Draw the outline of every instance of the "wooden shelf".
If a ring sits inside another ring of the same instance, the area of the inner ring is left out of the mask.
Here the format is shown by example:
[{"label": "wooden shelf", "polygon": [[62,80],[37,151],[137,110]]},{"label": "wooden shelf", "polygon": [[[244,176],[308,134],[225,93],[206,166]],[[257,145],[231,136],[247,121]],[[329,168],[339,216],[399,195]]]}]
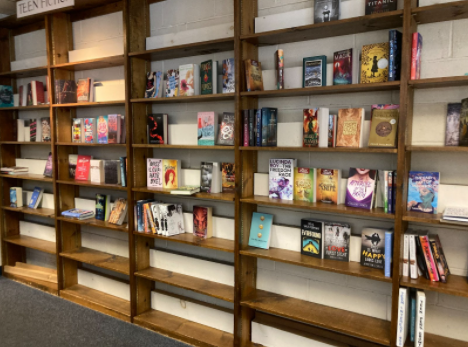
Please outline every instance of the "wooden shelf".
[{"label": "wooden shelf", "polygon": [[48,72],[47,71],[47,66],[40,66],[42,67],[31,68],[19,70],[0,73],[0,77],[9,77],[18,79],[19,78],[24,78],[42,76],[46,76]]},{"label": "wooden shelf", "polygon": [[248,35],[242,35],[240,39],[259,46],[280,44],[304,41],[355,34],[374,31],[402,27],[402,22],[403,10],[396,10],[396,11],[357,17],[328,22],[283,29]]},{"label": "wooden shelf", "polygon": [[186,57],[205,55],[234,50],[234,37],[226,38],[207,41],[174,46],[157,49],[129,53],[129,57],[136,57],[152,61],[156,61]]},{"label": "wooden shelf", "polygon": [[52,107],[55,108],[72,108],[91,107],[112,106],[124,106],[125,104],[125,100],[118,100],[114,101],[107,101],[97,102],[79,103],[59,104],[53,104]]},{"label": "wooden shelf", "polygon": [[458,146],[406,146],[406,150],[408,151],[419,152],[451,152],[464,153],[468,153],[468,147]]},{"label": "wooden shelf", "polygon": [[400,86],[400,81],[395,81],[393,82],[358,84],[339,85],[319,87],[301,88],[261,91],[245,92],[241,92],[241,97],[273,98],[284,97],[302,96],[317,95],[336,94],[353,93],[360,93],[367,92],[386,91],[399,90]]},{"label": "wooden shelf", "polygon": [[184,149],[205,150],[229,150],[233,151],[234,150],[234,146],[223,146],[219,145],[213,146],[209,146],[187,145],[170,145],[148,144],[133,144],[132,146],[135,148],[148,148],[169,149]]},{"label": "wooden shelf", "polygon": [[0,107],[0,111],[10,111],[14,110],[23,111],[29,111],[46,110],[50,109],[50,105],[46,104],[48,105],[25,106],[6,107]]},{"label": "wooden shelf", "polygon": [[63,146],[74,146],[93,147],[126,147],[126,144],[119,144],[121,143],[115,144],[109,144],[89,143],[82,143],[62,142],[57,142],[56,145]]},{"label": "wooden shelf", "polygon": [[153,310],[149,310],[149,311],[134,317],[134,323],[143,327],[174,338],[180,339],[188,343],[198,346],[208,346],[219,347],[234,346],[234,338],[232,334],[197,323],[159,311]]},{"label": "wooden shelf", "polygon": [[51,66],[51,69],[58,69],[72,71],[81,71],[86,70],[107,68],[112,67],[119,66],[123,66],[125,59],[124,55],[116,55],[118,56],[113,56],[94,59],[83,61],[67,63],[55,65]]},{"label": "wooden shelf", "polygon": [[454,76],[452,77],[446,77],[430,78],[414,80],[409,80],[409,85],[416,89],[429,89],[434,88],[451,87],[468,86],[468,76]]},{"label": "wooden shelf", "polygon": [[106,253],[88,248],[82,247],[75,250],[63,252],[60,253],[60,256],[80,262],[88,264],[120,273],[127,275],[131,274],[130,273],[129,268],[129,259],[124,257]]},{"label": "wooden shelf", "polygon": [[258,248],[249,247],[248,249],[242,250],[241,249],[240,254],[247,256],[280,262],[332,272],[379,281],[391,283],[392,279],[384,276],[384,271],[382,270],[361,266],[360,263],[354,262],[344,262],[340,261],[319,259],[301,254],[302,253],[278,248],[271,248],[267,250]]},{"label": "wooden shelf", "polygon": [[172,236],[169,237],[155,234],[151,234],[133,231],[135,235],[137,235],[152,238],[163,239],[169,241],[181,243],[199,247],[212,249],[221,251],[226,252],[233,253],[235,249],[235,241],[219,238],[211,238],[205,239],[197,237],[189,233],[185,233]]},{"label": "wooden shelf", "polygon": [[441,224],[440,222],[440,218],[442,218],[442,214],[432,214],[406,211],[403,216],[403,220],[405,221],[422,223],[435,224]]},{"label": "wooden shelf", "polygon": [[399,151],[395,148],[358,148],[340,147],[330,148],[308,147],[266,147],[248,146],[246,147],[242,146],[238,148],[243,151],[277,151],[281,152],[285,151],[292,152],[336,152],[357,153],[361,154],[370,153],[388,153],[395,154]]},{"label": "wooden shelf", "polygon": [[39,216],[46,218],[54,218],[55,216],[55,212],[53,209],[43,208],[38,208],[36,209],[30,208],[26,206],[15,208],[16,207],[4,206],[1,208],[8,211],[10,211]]},{"label": "wooden shelf", "polygon": [[449,295],[459,296],[464,297],[468,297],[468,280],[465,276],[449,275],[447,283],[437,282],[433,282],[429,280],[422,276],[419,276],[418,279],[412,279],[408,277],[400,277],[400,285],[406,287],[421,289],[422,290],[433,291]]},{"label": "wooden shelf", "polygon": [[0,177],[5,178],[17,179],[28,180],[38,181],[49,182],[53,182],[52,178],[43,176],[44,175],[38,174],[33,174],[25,173],[23,174],[17,174],[13,175],[7,174],[0,174]]},{"label": "wooden shelf", "polygon": [[60,296],[63,298],[81,305],[122,320],[129,322],[131,321],[130,302],[126,300],[110,295],[100,291],[89,288],[79,284],[76,284],[60,291]]},{"label": "wooden shelf", "polygon": [[257,289],[248,297],[240,301],[241,305],[253,309],[294,320],[319,327],[366,340],[387,346],[390,346],[390,322],[385,320],[375,318],[310,302]]},{"label": "wooden shelf", "polygon": [[235,198],[235,193],[206,193],[202,192],[191,195],[179,195],[171,194],[171,189],[141,187],[137,187],[132,189],[134,190],[132,191],[151,193],[155,194],[170,195],[174,197],[181,198],[191,198],[196,199],[211,200],[226,201],[233,202]]},{"label": "wooden shelf", "polygon": [[[454,339],[442,336],[440,336],[432,334],[425,332],[424,341],[424,346],[427,347],[440,347],[444,346],[455,347],[468,347],[468,342]],[[407,340],[405,344],[405,347],[412,347],[414,346],[414,342],[410,342],[408,337]]]},{"label": "wooden shelf", "polygon": [[70,223],[84,225],[106,229],[122,232],[128,232],[128,224],[124,223],[123,225],[118,225],[114,224],[104,221],[98,220],[94,218],[83,220],[79,220],[71,218],[61,216],[56,218],[58,220]]},{"label": "wooden shelf", "polygon": [[28,236],[24,235],[16,235],[12,236],[8,236],[4,238],[6,242],[24,247],[38,250],[47,253],[52,254],[56,254],[56,246],[55,242],[51,242]]},{"label": "wooden shelf", "polygon": [[376,208],[371,210],[349,207],[341,204],[339,205],[335,205],[318,202],[312,203],[304,201],[290,200],[272,199],[266,196],[252,196],[250,197],[242,198],[241,202],[245,203],[291,209],[311,210],[328,213],[341,214],[356,215],[384,219],[395,219],[395,215],[393,214],[384,213],[383,208]]},{"label": "wooden shelf", "polygon": [[99,187],[105,189],[123,190],[126,191],[128,187],[124,187],[120,185],[110,184],[99,183],[95,183],[88,181],[84,181],[69,179],[65,180],[57,180],[57,183],[71,185],[82,186],[95,187]]},{"label": "wooden shelf", "polygon": [[47,146],[51,146],[52,143],[50,142],[34,142],[28,141],[30,142],[18,141],[0,141],[0,145],[38,145]]},{"label": "wooden shelf", "polygon": [[198,293],[213,297],[230,302],[234,303],[234,287],[232,286],[210,281],[195,277],[177,273],[162,269],[149,267],[149,268],[135,272],[135,276],[140,277],[185,289]]},{"label": "wooden shelf", "polygon": [[212,94],[206,95],[184,96],[171,97],[155,98],[145,98],[131,99],[132,103],[159,104],[174,103],[183,103],[204,102],[208,102],[213,101],[213,102],[229,100],[234,101],[235,93],[228,93],[226,94]]},{"label": "wooden shelf", "polygon": [[3,269],[3,276],[26,285],[49,293],[54,295],[58,295],[58,284],[50,282],[40,280],[14,274],[9,273],[6,269]]},{"label": "wooden shelf", "polygon": [[419,24],[424,24],[431,23],[454,20],[463,19],[468,18],[468,3],[465,1],[457,1],[453,2],[447,3],[421,7],[417,7],[412,9],[412,13],[416,22]]}]

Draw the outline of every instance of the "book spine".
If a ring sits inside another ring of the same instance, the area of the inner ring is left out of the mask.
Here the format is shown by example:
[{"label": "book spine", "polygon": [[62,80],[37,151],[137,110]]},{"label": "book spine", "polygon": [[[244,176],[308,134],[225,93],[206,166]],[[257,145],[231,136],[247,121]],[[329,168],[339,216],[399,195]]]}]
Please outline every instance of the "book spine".
[{"label": "book spine", "polygon": [[144,206],[143,204],[143,214],[142,216],[144,224],[144,232],[146,233],[150,233],[149,229],[148,220],[148,216],[147,211],[148,213],[148,207],[146,203]]},{"label": "book spine", "polygon": [[396,34],[395,30],[390,30],[389,33],[389,57],[390,55],[389,62],[389,67],[388,71],[389,73],[388,77],[388,81],[395,81],[395,47],[396,41],[395,43],[396,38]]},{"label": "book spine", "polygon": [[416,256],[416,244],[415,239],[416,235],[409,235],[409,259],[410,273],[410,277],[413,279],[417,279],[418,277],[417,261]]},{"label": "book spine", "polygon": [[147,206],[146,210],[147,216],[148,222],[149,220],[149,225],[153,234],[155,234],[157,233],[155,227],[154,220],[153,222],[151,210],[149,206]]},{"label": "book spine", "polygon": [[420,267],[421,271],[428,280],[430,279],[423,251],[421,243],[419,236],[415,236],[416,246],[416,251],[418,266]]},{"label": "book spine", "polygon": [[411,295],[411,305],[410,324],[410,341],[413,342],[415,341],[415,335],[416,315],[416,298],[414,294],[414,292],[412,292]]},{"label": "book spine", "polygon": [[387,232],[385,235],[385,266],[384,273],[385,277],[391,277],[392,257],[393,257],[392,253],[393,247],[393,233]]},{"label": "book spine", "polygon": [[250,140],[249,133],[249,112],[248,110],[244,110],[244,132],[244,137],[243,146],[247,147],[248,145],[249,147],[249,138]]},{"label": "book spine", "polygon": [[420,240],[426,263],[431,281],[437,282],[439,279],[438,273],[434,260],[431,250],[430,243],[428,239],[428,236],[420,236]]},{"label": "book spine", "polygon": [[418,33],[413,33],[412,40],[412,49],[411,68],[411,74],[410,79],[413,80],[417,79],[417,75],[418,55]]},{"label": "book spine", "polygon": [[397,176],[397,172],[395,171],[394,171],[392,173],[392,193],[391,191],[392,197],[392,205],[391,210],[392,208],[392,213],[395,213],[396,197]]},{"label": "book spine", "polygon": [[405,327],[404,325],[406,312],[405,311],[406,291],[408,290],[405,288],[400,288],[399,291],[398,307],[397,334],[396,344],[400,347],[403,347],[405,341],[404,340],[404,333]]},{"label": "book spine", "polygon": [[446,277],[445,271],[444,270],[444,266],[440,256],[440,252],[438,248],[437,243],[434,241],[430,241],[430,244],[435,262],[437,270],[438,270],[439,278],[440,282],[445,283],[447,282]]},{"label": "book spine", "polygon": [[256,135],[256,145],[257,147],[261,147],[262,145],[262,114],[261,110],[257,110],[256,119],[256,126],[257,130]]},{"label": "book spine", "polygon": [[404,237],[403,257],[403,270],[402,275],[408,277],[409,275],[409,235],[405,234]]},{"label": "book spine", "polygon": [[121,175],[121,181],[122,187],[126,187],[127,186],[126,179],[126,159],[125,157],[121,157],[120,159]]},{"label": "book spine", "polygon": [[393,213],[392,207],[393,205],[393,198],[392,194],[393,186],[393,172],[391,171],[388,172],[387,192],[387,196],[388,200],[387,205],[388,205],[387,210],[388,208],[388,213]]},{"label": "book spine", "polygon": [[424,345],[424,341],[425,319],[426,299],[425,295],[421,295],[418,291],[416,306],[417,310],[416,314],[415,331],[415,347],[423,347]]},{"label": "book spine", "polygon": [[137,203],[136,206],[136,212],[137,230],[139,232],[143,232],[143,227],[141,218],[142,212],[142,207],[141,203]]},{"label": "book spine", "polygon": [[383,196],[384,200],[384,212],[387,213],[391,213],[389,212],[388,203],[388,188],[389,184],[388,179],[389,173],[388,171],[384,171],[384,192]]}]

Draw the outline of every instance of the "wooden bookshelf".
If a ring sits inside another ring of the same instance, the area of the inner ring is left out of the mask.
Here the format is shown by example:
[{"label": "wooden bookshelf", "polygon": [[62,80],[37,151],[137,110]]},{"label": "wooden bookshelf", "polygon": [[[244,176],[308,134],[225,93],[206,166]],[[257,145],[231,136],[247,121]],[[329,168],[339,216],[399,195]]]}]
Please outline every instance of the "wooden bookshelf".
[{"label": "wooden bookshelf", "polygon": [[132,146],[135,148],[147,148],[168,149],[185,149],[206,150],[234,150],[234,146],[223,146],[219,145],[213,146],[209,146],[187,145],[171,145],[161,144],[163,145],[157,144],[133,144]]},{"label": "wooden bookshelf", "polygon": [[54,242],[47,241],[24,235],[12,235],[14,236],[5,237],[4,240],[6,242],[17,245],[23,247],[34,249],[47,253],[52,254],[56,254],[56,246]]},{"label": "wooden bookshelf", "polygon": [[[457,340],[450,338],[442,336],[440,336],[428,333],[425,333],[424,344],[425,347],[437,347],[441,346],[460,347],[468,347],[468,342]],[[412,347],[414,344],[408,341],[405,345],[405,347]]]},{"label": "wooden bookshelf", "polygon": [[126,148],[126,144],[115,143],[109,144],[89,143],[83,143],[63,142],[56,142],[56,145],[61,146],[73,146],[92,147],[103,147],[101,146],[110,147],[119,147]]},{"label": "wooden bookshelf", "polygon": [[407,287],[414,288],[427,291],[433,291],[449,295],[459,296],[464,297],[468,297],[468,280],[465,276],[449,275],[446,283],[438,282],[433,282],[421,276],[417,279],[413,279],[408,277],[401,277],[400,282],[401,286]]},{"label": "wooden bookshelf", "polygon": [[133,191],[164,195],[170,195],[174,197],[181,198],[191,198],[207,200],[216,200],[220,201],[233,202],[235,199],[235,195],[231,193],[208,193],[202,192],[196,193],[192,195],[179,195],[171,194],[171,189],[157,188],[137,187],[132,189]]},{"label": "wooden bookshelf", "polygon": [[82,186],[92,187],[106,189],[121,190],[126,191],[128,187],[124,187],[121,185],[117,184],[113,184],[97,183],[89,181],[83,181],[71,179],[65,180],[67,179],[63,179],[61,180],[57,180],[57,183],[69,185]]},{"label": "wooden bookshelf", "polygon": [[45,208],[38,208],[36,209],[30,208],[26,206],[21,207],[17,207],[3,206],[2,209],[4,210],[21,213],[27,214],[34,215],[47,218],[54,218],[55,216],[55,212],[53,209]]},{"label": "wooden bookshelf", "polygon": [[415,7],[411,9],[411,12],[418,24],[423,24],[439,22],[459,19],[463,19],[468,18],[468,4],[464,1],[456,1],[448,3],[439,4],[421,7]]},{"label": "wooden bookshelf", "polygon": [[0,141],[0,145],[34,145],[34,146],[38,145],[47,146],[51,146],[51,142],[34,142],[28,141],[30,142],[6,141]]},{"label": "wooden bookshelf", "polygon": [[198,95],[192,96],[179,96],[168,98],[142,98],[132,99],[131,102],[134,103],[157,104],[180,103],[209,102],[228,101],[234,101],[234,93],[227,93],[225,94]]},{"label": "wooden bookshelf", "polygon": [[84,225],[95,227],[112,230],[122,232],[128,232],[128,226],[125,222],[123,225],[118,225],[114,224],[104,221],[98,220],[94,218],[87,219],[83,220],[79,220],[65,217],[57,217],[57,220],[65,221],[66,222],[75,224]]},{"label": "wooden bookshelf", "polygon": [[331,148],[309,147],[269,147],[243,146],[238,149],[244,151],[267,151],[290,152],[314,152],[337,153],[357,153],[361,154],[370,153],[385,153],[396,154],[398,150],[395,148],[359,148],[337,147]]},{"label": "wooden bookshelf", "polygon": [[38,174],[22,173],[24,174],[13,174],[15,175],[7,174],[0,174],[0,178],[14,179],[29,180],[47,182],[53,182],[52,178],[46,177],[42,175]]},{"label": "wooden bookshelf", "polygon": [[81,71],[86,70],[107,68],[111,67],[120,66],[124,66],[125,58],[122,54],[117,56],[112,56],[83,61],[67,63],[59,64],[51,66],[51,69],[59,69],[73,71]]},{"label": "wooden bookshelf", "polygon": [[409,82],[410,86],[416,89],[427,89],[447,87],[457,87],[464,86],[468,85],[468,76],[455,76],[451,77],[428,78],[416,80],[410,80]]},{"label": "wooden bookshelf", "polygon": [[93,102],[79,103],[59,104],[53,104],[52,107],[55,108],[73,108],[88,107],[92,107],[113,106],[124,106],[125,104],[125,100],[117,100],[115,101],[109,101]]},{"label": "wooden bookshelf", "polygon": [[17,78],[15,79],[21,78],[34,77],[41,76],[45,76],[48,74],[47,70],[47,66],[43,66],[41,67],[33,68],[10,71],[0,73],[0,78],[8,77],[11,78]]},{"label": "wooden bookshelf", "polygon": [[449,152],[462,153],[468,153],[468,147],[458,146],[407,146],[406,149],[407,151],[416,152],[446,152],[451,153]]},{"label": "wooden bookshelf", "polygon": [[88,248],[82,247],[77,249],[68,251],[61,252],[60,255],[65,258],[92,265],[101,268],[110,270],[127,275],[129,275],[129,259],[124,257],[106,253]]},{"label": "wooden bookshelf", "polygon": [[25,106],[4,107],[0,107],[0,111],[29,111],[46,110],[50,108],[50,105],[45,104],[45,105]]}]

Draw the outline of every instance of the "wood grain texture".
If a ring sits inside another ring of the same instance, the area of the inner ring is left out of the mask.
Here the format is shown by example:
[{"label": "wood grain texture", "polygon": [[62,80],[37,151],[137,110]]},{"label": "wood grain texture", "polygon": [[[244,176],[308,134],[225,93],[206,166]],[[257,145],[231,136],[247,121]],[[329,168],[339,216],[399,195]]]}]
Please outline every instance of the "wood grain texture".
[{"label": "wood grain texture", "polygon": [[196,193],[192,195],[177,195],[171,194],[171,189],[158,188],[136,187],[132,190],[138,192],[143,192],[157,194],[164,194],[162,195],[168,194],[178,198],[190,198],[195,199],[212,200],[227,201],[231,202],[234,201],[234,194],[230,193],[206,193],[202,192]]},{"label": "wood grain texture", "polygon": [[5,265],[4,270],[11,274],[29,278],[42,281],[56,284],[58,283],[57,278],[57,273],[53,274],[35,269],[31,269],[20,267]]},{"label": "wood grain texture", "polygon": [[23,111],[30,111],[45,110],[50,108],[50,105],[37,105],[35,106],[22,106],[8,107],[4,107],[0,108],[0,111],[10,111],[14,110]]},{"label": "wood grain texture", "polygon": [[433,291],[449,295],[459,296],[464,297],[468,297],[468,280],[465,276],[449,275],[446,283],[438,282],[433,282],[429,280],[422,276],[419,276],[418,279],[414,279],[407,277],[400,277],[400,285],[406,287],[415,288],[428,291]]},{"label": "wood grain texture", "polygon": [[38,146],[36,145],[43,146],[50,146],[53,144],[50,142],[32,142],[6,141],[0,141],[0,145],[31,145]]},{"label": "wood grain texture", "polygon": [[64,251],[60,253],[62,257],[92,265],[98,267],[110,270],[127,275],[129,275],[129,259],[124,257],[111,254],[84,247],[82,247],[74,250]]},{"label": "wood grain texture", "polygon": [[150,267],[139,271],[135,273],[136,276],[145,278],[149,280],[163,283],[213,297],[230,302],[234,302],[234,287],[227,285],[211,281],[166,270],[157,268]]},{"label": "wood grain texture", "polygon": [[15,235],[13,236],[5,237],[4,240],[6,242],[18,245],[24,247],[38,250],[47,253],[52,254],[56,254],[56,246],[55,242],[51,242],[28,236],[24,235]]},{"label": "wood grain texture", "polygon": [[[432,334],[426,332],[425,334],[424,341],[424,347],[440,347],[444,346],[451,347],[468,347],[468,342],[454,339],[442,336],[440,336]],[[410,343],[409,339],[408,338],[406,344],[405,342],[405,347],[413,347],[415,343]]]},{"label": "wood grain texture", "polygon": [[101,6],[97,5],[96,7],[88,8],[90,9],[77,10],[71,13],[70,18],[71,22],[79,21],[95,17],[117,12],[122,11],[123,5],[123,1],[117,1],[111,3],[105,4]]},{"label": "wood grain texture", "polygon": [[418,24],[424,24],[431,23],[454,20],[463,19],[468,18],[468,3],[465,1],[456,1],[452,2],[421,7],[416,7],[412,8],[411,12],[414,16]]},{"label": "wood grain texture", "polygon": [[33,209],[26,206],[15,208],[16,207],[4,206],[2,208],[9,211],[27,214],[39,216],[46,218],[54,218],[55,216],[55,211],[52,209],[45,208],[41,208]]},{"label": "wood grain texture", "polygon": [[357,148],[339,147],[331,148],[309,147],[262,147],[246,146],[248,147],[241,146],[240,149],[242,151],[261,151],[298,152],[318,152],[341,153],[358,153],[362,154],[371,153],[384,153],[395,154],[399,151],[395,148]]},{"label": "wood grain texture", "polygon": [[40,280],[22,276],[9,273],[8,273],[5,268],[2,275],[7,278],[11,279],[15,281],[26,285],[43,291],[53,295],[58,295],[58,285],[55,283],[48,282]]},{"label": "wood grain texture", "polygon": [[80,225],[86,225],[94,227],[122,232],[128,233],[128,225],[129,224],[125,223],[122,225],[118,225],[114,224],[104,221],[98,220],[94,218],[83,220],[78,220],[70,218],[64,217],[57,217],[57,220],[65,221],[69,223],[72,223]]},{"label": "wood grain texture", "polygon": [[121,147],[125,148],[126,146],[126,144],[109,144],[89,143],[81,143],[63,142],[56,142],[56,145],[61,146],[71,146],[90,147]]},{"label": "wood grain texture", "polygon": [[10,71],[0,73],[0,77],[22,78],[33,77],[42,76],[46,76],[47,74],[47,66],[43,66],[41,67],[40,67]]},{"label": "wood grain texture", "polygon": [[429,89],[434,88],[451,87],[455,87],[464,86],[468,85],[468,76],[450,76],[452,77],[447,77],[427,78],[415,80],[409,80],[408,82],[410,86],[416,89]]},{"label": "wood grain texture", "polygon": [[214,102],[234,100],[234,93],[228,93],[224,94],[211,94],[205,95],[183,96],[156,98],[139,98],[131,99],[132,104],[133,103],[160,104],[186,103],[203,102]]},{"label": "wood grain texture", "polygon": [[79,103],[59,104],[53,104],[52,107],[55,108],[71,108],[92,107],[113,106],[124,106],[126,101],[122,100],[116,100],[114,101],[107,101],[95,102]]},{"label": "wood grain texture", "polygon": [[468,147],[458,146],[406,146],[406,150],[408,151],[415,152],[449,152],[464,153],[468,153]]},{"label": "wood grain texture", "polygon": [[112,56],[94,59],[83,61],[67,63],[52,65],[50,69],[59,69],[73,71],[81,71],[86,70],[107,68],[111,67],[120,66],[124,65],[124,55],[118,55],[116,56]]}]

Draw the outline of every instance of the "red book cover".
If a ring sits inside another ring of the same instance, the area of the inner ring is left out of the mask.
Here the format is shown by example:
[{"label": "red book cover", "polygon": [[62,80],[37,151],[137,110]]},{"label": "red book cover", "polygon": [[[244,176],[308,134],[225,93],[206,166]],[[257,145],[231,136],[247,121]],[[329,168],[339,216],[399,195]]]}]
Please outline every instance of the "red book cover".
[{"label": "red book cover", "polygon": [[75,175],[75,180],[81,180],[85,181],[89,180],[90,165],[90,161],[92,158],[92,156],[84,155],[78,155],[76,168]]},{"label": "red book cover", "polygon": [[420,236],[420,240],[426,263],[431,281],[435,281],[435,282],[439,281],[439,277],[432,253],[430,244],[428,236]]},{"label": "red book cover", "polygon": [[422,37],[419,33],[415,32],[417,33],[413,33],[412,40],[412,49],[411,70],[411,74],[410,78],[411,80],[415,80],[420,78],[420,65],[421,57],[422,41]]}]

